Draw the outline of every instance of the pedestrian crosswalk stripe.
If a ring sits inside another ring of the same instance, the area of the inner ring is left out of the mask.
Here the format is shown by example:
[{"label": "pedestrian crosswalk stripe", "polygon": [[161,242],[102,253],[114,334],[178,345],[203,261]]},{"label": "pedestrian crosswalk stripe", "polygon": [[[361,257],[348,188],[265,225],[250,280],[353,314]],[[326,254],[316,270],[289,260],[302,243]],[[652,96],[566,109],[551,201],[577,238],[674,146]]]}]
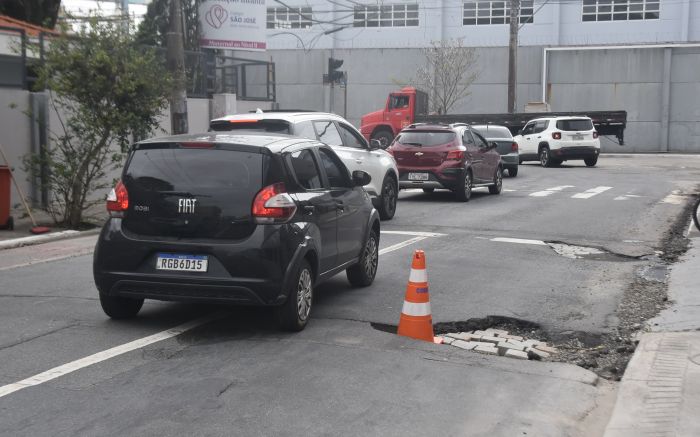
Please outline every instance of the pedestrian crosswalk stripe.
[{"label": "pedestrian crosswalk stripe", "polygon": [[587,199],[604,192],[613,188],[614,187],[600,186],[598,187],[592,188],[581,193],[575,194],[570,198],[583,199]]},{"label": "pedestrian crosswalk stripe", "polygon": [[560,186],[549,188],[545,190],[536,192],[530,194],[531,197],[545,197],[568,188],[573,188],[576,186],[567,185],[563,185],[565,186]]}]

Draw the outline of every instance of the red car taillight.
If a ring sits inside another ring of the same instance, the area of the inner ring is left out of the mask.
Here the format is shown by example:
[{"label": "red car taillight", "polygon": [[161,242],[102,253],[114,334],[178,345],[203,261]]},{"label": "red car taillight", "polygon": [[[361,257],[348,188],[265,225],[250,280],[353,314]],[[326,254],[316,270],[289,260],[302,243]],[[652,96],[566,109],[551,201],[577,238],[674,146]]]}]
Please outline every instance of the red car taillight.
[{"label": "red car taillight", "polygon": [[255,219],[260,224],[282,222],[289,220],[295,213],[297,208],[296,204],[286,191],[284,183],[276,183],[263,188],[257,194],[252,205],[252,214]]},{"label": "red car taillight", "polygon": [[560,140],[561,138],[561,132],[553,132],[552,134],[552,138],[556,140]]},{"label": "red car taillight", "polygon": [[511,151],[514,152],[518,152],[519,149],[518,144],[517,142],[512,142],[511,147]]},{"label": "red car taillight", "polygon": [[464,157],[464,151],[460,150],[451,150],[453,151],[449,151],[447,155],[446,160],[462,160]]},{"label": "red car taillight", "polygon": [[594,130],[593,134],[592,134],[594,139],[597,139],[599,136],[599,134],[595,131]]},{"label": "red car taillight", "polygon": [[127,189],[121,180],[119,180],[114,188],[110,192],[108,195],[106,204],[107,210],[112,217],[123,217],[124,213],[128,209],[129,201]]}]

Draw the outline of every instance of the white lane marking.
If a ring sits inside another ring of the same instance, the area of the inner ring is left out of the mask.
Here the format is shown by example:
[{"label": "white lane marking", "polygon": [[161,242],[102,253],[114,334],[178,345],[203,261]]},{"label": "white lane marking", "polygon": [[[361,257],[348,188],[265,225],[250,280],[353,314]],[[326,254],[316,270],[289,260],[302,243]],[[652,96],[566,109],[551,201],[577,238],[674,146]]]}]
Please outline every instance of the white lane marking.
[{"label": "white lane marking", "polygon": [[683,204],[684,200],[684,197],[679,194],[682,193],[678,190],[674,190],[668,195],[663,199],[662,198],[661,203],[679,205]]},{"label": "white lane marking", "polygon": [[542,191],[535,192],[530,194],[531,197],[545,197],[568,188],[573,188],[576,186],[567,185],[563,185],[565,186],[559,186],[546,189]]},{"label": "white lane marking", "polygon": [[[0,398],[29,387],[36,386],[92,365],[126,353],[176,336],[195,328],[225,316],[224,312],[218,312],[185,323],[161,332],[117,346],[48,370],[20,381],[2,386],[0,386]],[[418,236],[400,243],[385,248],[379,251],[379,255],[394,251],[433,236],[438,236],[446,234],[432,234],[424,236]]]},{"label": "white lane marking", "polygon": [[628,200],[628,197],[624,196],[619,196],[615,198],[613,199],[615,200]]},{"label": "white lane marking", "polygon": [[381,233],[379,234],[387,234],[406,235],[417,236],[432,237],[436,237],[445,236],[448,234],[436,233],[425,232],[403,231],[387,231],[383,230],[379,232]]},{"label": "white lane marking", "polygon": [[501,191],[508,192],[517,192],[517,190],[511,189],[504,189]]},{"label": "white lane marking", "polygon": [[418,236],[394,245],[384,248],[379,251],[379,255],[391,252],[410,245],[428,238],[427,236]]},{"label": "white lane marking", "polygon": [[489,240],[492,241],[496,242],[513,243],[520,244],[541,245],[546,245],[548,244],[541,240],[522,239],[512,238],[493,238]]},{"label": "white lane marking", "polygon": [[634,198],[639,198],[644,197],[640,195],[628,194],[624,194],[626,195],[619,196],[614,198],[614,200],[628,200]]},{"label": "white lane marking", "polygon": [[0,271],[10,270],[12,269],[30,266],[55,261],[87,255],[91,255],[94,250],[94,248],[84,250],[69,254],[54,257],[43,259],[36,260],[18,264],[8,266],[0,267]]},{"label": "white lane marking", "polygon": [[92,365],[126,353],[176,336],[217,319],[224,317],[225,313],[221,312],[216,312],[155,334],[123,344],[48,370],[20,381],[6,385],[0,387],[0,398],[23,389],[44,383]]},{"label": "white lane marking", "polygon": [[613,188],[614,187],[600,186],[598,187],[592,188],[581,193],[574,194],[571,198],[582,199],[587,199],[604,192]]}]

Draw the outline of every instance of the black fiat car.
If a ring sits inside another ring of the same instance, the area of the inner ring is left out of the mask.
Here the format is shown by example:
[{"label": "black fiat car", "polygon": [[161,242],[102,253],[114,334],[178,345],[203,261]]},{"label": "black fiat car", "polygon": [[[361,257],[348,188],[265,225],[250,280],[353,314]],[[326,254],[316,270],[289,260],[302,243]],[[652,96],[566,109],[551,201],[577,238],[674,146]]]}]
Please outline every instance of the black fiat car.
[{"label": "black fiat car", "polygon": [[274,306],[281,328],[300,331],[307,323],[313,302],[313,291],[316,284],[344,270],[352,286],[369,286],[373,281],[378,267],[379,217],[363,187],[371,177],[360,170],[351,174],[330,147],[315,141],[282,135],[213,132],[208,134],[175,136],[144,141],[132,146],[120,180],[108,196],[107,206],[110,216],[99,237],[94,254],[94,277],[103,310],[112,318],[127,318],[137,315],[145,298],[162,300],[214,302]]}]

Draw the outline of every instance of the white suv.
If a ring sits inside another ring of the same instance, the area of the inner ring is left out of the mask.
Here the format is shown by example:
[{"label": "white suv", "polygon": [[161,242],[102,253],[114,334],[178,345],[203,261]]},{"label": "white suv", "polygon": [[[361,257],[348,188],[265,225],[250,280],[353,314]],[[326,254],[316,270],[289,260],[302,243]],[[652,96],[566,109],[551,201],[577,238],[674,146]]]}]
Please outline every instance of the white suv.
[{"label": "white suv", "polygon": [[371,175],[371,182],[364,187],[383,220],[390,220],[395,215],[398,193],[398,169],[392,155],[381,149],[378,142],[368,143],[358,130],[342,117],[331,113],[288,111],[259,111],[255,113],[230,115],[210,121],[210,128],[215,131],[241,130],[283,133],[320,141],[330,145],[350,171],[361,170]]},{"label": "white suv", "polygon": [[539,160],[543,167],[558,165],[567,160],[584,160],[586,166],[592,167],[596,165],[600,151],[600,140],[590,117],[580,116],[574,117],[552,117],[540,118],[529,121],[514,139],[518,143],[520,162]]}]

